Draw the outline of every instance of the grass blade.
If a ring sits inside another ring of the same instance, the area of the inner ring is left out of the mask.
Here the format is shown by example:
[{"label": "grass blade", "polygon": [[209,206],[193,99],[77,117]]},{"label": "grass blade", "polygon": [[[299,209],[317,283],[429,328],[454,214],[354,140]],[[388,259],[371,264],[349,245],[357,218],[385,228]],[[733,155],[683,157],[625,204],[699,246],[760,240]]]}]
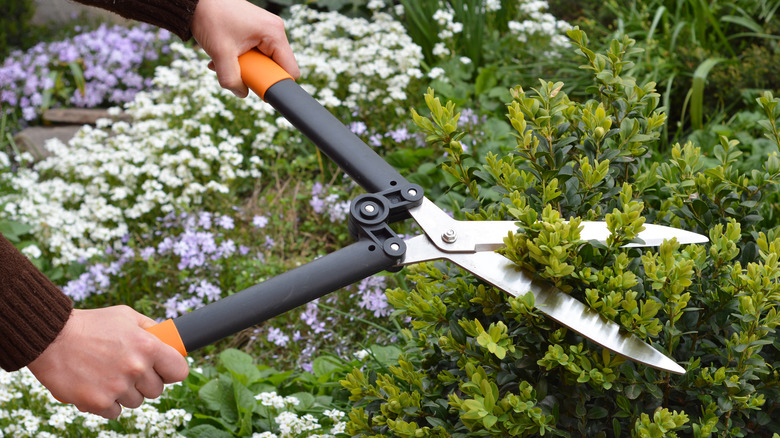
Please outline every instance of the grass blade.
[{"label": "grass blade", "polygon": [[707,76],[713,67],[726,59],[724,58],[709,58],[698,66],[693,75],[693,83],[691,91],[690,112],[692,126],[696,129],[701,129],[703,122],[703,94]]}]

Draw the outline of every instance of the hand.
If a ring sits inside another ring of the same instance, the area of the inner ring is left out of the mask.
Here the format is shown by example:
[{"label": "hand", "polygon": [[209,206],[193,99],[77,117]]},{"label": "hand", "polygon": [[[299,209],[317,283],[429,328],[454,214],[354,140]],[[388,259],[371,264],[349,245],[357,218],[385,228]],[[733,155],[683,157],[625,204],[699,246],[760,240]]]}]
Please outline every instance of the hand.
[{"label": "hand", "polygon": [[255,47],[272,59],[296,79],[301,75],[285,33],[283,19],[245,0],[199,0],[193,18],[191,29],[196,41],[212,59],[209,67],[216,71],[220,85],[242,98],[247,96],[248,89],[241,79],[238,57],[244,53]]},{"label": "hand", "polygon": [[81,411],[96,414],[109,419],[118,417],[123,407],[134,408],[140,406],[146,398],[156,398],[162,393],[164,383],[171,383],[183,380],[188,375],[189,369],[187,362],[174,348],[167,345],[145,330],[156,322],[126,306],[116,306],[94,310],[73,310],[65,326],[53,343],[33,362],[27,366],[38,380],[60,401],[73,404]]}]

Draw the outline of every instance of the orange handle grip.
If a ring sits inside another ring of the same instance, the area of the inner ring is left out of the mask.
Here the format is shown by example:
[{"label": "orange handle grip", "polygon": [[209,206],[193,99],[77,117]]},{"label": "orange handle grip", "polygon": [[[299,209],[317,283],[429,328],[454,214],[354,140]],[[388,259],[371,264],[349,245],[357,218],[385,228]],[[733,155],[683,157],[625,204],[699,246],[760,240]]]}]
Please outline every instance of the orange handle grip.
[{"label": "orange handle grip", "polygon": [[165,343],[175,348],[182,356],[186,357],[188,354],[178,330],[172,319],[169,319],[147,329],[147,330]]},{"label": "orange handle grip", "polygon": [[260,97],[264,99],[265,92],[273,85],[278,82],[285,79],[293,79],[291,75],[270,58],[255,49],[253,49],[238,57],[241,70],[242,81]]}]

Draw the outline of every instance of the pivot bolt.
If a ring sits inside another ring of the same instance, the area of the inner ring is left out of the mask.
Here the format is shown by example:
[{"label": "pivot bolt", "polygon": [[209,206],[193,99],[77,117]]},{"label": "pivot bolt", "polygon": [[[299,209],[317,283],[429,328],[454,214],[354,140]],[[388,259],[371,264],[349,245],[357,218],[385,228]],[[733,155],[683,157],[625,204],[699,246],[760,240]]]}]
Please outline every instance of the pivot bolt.
[{"label": "pivot bolt", "polygon": [[448,243],[452,243],[456,241],[457,239],[457,235],[454,229],[449,229],[443,233],[441,237],[444,242]]}]

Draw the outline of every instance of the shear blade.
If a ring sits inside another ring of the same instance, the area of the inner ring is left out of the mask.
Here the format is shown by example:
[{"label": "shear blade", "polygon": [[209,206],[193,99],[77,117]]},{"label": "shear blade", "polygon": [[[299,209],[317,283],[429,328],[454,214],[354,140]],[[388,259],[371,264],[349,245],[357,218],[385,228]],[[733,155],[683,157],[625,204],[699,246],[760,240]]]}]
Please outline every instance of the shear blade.
[{"label": "shear blade", "polygon": [[407,247],[407,258],[403,264],[408,264],[439,259],[448,259],[486,282],[514,296],[524,294],[530,291],[534,295],[536,308],[554,320],[607,349],[635,361],[660,370],[683,375],[686,371],[674,361],[637,337],[621,329],[619,325],[606,319],[589,307],[546,282],[535,280],[527,273],[516,268],[515,264],[504,256],[494,252],[468,253],[443,253],[436,248],[426,236],[417,236],[406,241]]}]

